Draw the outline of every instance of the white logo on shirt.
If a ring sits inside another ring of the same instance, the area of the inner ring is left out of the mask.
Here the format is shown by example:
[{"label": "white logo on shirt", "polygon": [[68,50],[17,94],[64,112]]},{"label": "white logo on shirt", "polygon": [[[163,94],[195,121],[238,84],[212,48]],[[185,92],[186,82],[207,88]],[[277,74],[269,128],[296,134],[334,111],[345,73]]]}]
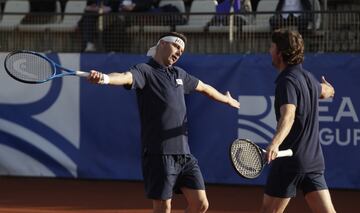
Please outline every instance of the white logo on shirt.
[{"label": "white logo on shirt", "polygon": [[183,83],[182,79],[176,79],[177,86],[178,85],[183,85]]}]

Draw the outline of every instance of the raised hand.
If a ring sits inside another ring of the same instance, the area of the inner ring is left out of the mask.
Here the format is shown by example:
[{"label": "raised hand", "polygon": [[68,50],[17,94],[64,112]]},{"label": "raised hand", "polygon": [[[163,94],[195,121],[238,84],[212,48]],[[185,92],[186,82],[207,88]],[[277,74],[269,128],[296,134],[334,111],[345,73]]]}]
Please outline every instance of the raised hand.
[{"label": "raised hand", "polygon": [[240,108],[240,103],[236,100],[233,98],[232,97],[229,91],[227,91],[225,95],[226,95],[229,101],[228,102],[229,105],[235,108]]},{"label": "raised hand", "polygon": [[335,91],[333,86],[327,81],[326,80],[324,76],[321,77],[322,81],[322,89],[321,96],[324,98],[330,98],[334,97]]}]

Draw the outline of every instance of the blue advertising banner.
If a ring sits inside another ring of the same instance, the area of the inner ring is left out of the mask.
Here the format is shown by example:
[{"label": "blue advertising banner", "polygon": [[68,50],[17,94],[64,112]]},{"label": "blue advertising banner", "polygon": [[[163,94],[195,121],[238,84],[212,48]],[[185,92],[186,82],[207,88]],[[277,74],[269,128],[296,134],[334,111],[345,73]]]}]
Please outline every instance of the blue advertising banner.
[{"label": "blue advertising banner", "polygon": [[[142,180],[140,165],[140,126],[135,91],[129,91],[121,87],[91,84],[84,79],[76,77],[67,77],[38,85],[21,84],[7,76],[3,67],[0,67],[0,175],[23,176],[34,176],[99,179]],[[274,99],[274,81],[278,72],[272,67],[270,56],[266,54],[242,55],[198,55],[184,54],[177,65],[222,92],[230,91],[233,97],[239,98],[242,107],[238,110],[213,101],[197,92],[187,96],[189,127],[189,142],[192,153],[197,157],[207,183],[264,185],[268,169],[260,176],[253,180],[246,180],[238,176],[231,165],[229,157],[229,146],[235,138],[248,138],[265,148],[275,131],[276,123],[273,105]],[[313,73],[319,80],[322,75],[333,84],[336,90],[335,99],[320,100],[320,142],[323,147],[326,163],[326,176],[329,187],[336,188],[360,189],[360,155],[360,127],[359,123],[360,103],[359,93],[360,89],[360,54],[307,54],[303,67]],[[53,53],[46,55],[63,66],[71,69],[89,71],[93,69],[100,70],[106,73],[117,71],[125,71],[131,66],[148,60],[146,56],[125,54],[96,54]],[[0,53],[0,60],[4,60],[6,53]]]}]

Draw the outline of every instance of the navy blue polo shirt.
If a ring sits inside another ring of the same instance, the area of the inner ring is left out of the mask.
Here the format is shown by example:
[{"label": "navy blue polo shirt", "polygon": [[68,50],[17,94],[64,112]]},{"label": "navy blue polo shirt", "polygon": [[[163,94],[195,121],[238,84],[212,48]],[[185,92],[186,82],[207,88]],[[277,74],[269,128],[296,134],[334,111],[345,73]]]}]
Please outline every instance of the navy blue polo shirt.
[{"label": "navy blue polo shirt", "polygon": [[198,84],[199,80],[180,68],[175,66],[166,67],[159,64],[151,58],[147,63],[138,64],[130,68],[129,72],[133,74],[133,83],[130,88],[136,89],[137,99],[141,122],[141,139],[143,152],[154,154],[190,154],[188,143],[187,115],[184,95],[194,91]]},{"label": "navy blue polo shirt", "polygon": [[284,166],[288,170],[301,173],[304,172],[323,171],[325,167],[323,155],[319,139],[318,101],[321,94],[321,86],[317,79],[309,72],[303,69],[301,65],[293,65],[288,67],[280,73],[275,82],[276,83],[275,98],[275,110],[277,122],[280,118],[280,107],[285,104],[294,104],[296,107],[295,121],[288,135],[280,146],[280,150],[292,148],[295,156],[288,158],[280,158],[273,162],[273,166],[280,165]]}]

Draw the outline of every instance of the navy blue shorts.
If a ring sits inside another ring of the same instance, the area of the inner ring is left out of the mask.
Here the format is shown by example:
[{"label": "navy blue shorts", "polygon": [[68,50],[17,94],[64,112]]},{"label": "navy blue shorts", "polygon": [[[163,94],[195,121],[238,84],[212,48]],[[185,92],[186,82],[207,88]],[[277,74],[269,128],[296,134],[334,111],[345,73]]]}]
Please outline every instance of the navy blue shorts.
[{"label": "navy blue shorts", "polygon": [[303,194],[305,195],[310,192],[328,189],[327,185],[325,180],[323,171],[316,172],[302,173],[298,173],[282,171],[280,168],[272,168],[270,171],[265,189],[265,194],[270,196],[284,198],[288,198],[295,197],[298,189],[302,190]]},{"label": "navy blue shorts", "polygon": [[154,155],[148,154],[143,156],[142,163],[142,168],[144,180],[145,190],[147,198],[157,200],[164,200],[171,199],[174,192],[181,193],[180,187],[181,189],[183,187],[198,190],[204,190],[205,186],[202,174],[198,165],[198,161],[194,156],[190,154],[182,155]]}]

